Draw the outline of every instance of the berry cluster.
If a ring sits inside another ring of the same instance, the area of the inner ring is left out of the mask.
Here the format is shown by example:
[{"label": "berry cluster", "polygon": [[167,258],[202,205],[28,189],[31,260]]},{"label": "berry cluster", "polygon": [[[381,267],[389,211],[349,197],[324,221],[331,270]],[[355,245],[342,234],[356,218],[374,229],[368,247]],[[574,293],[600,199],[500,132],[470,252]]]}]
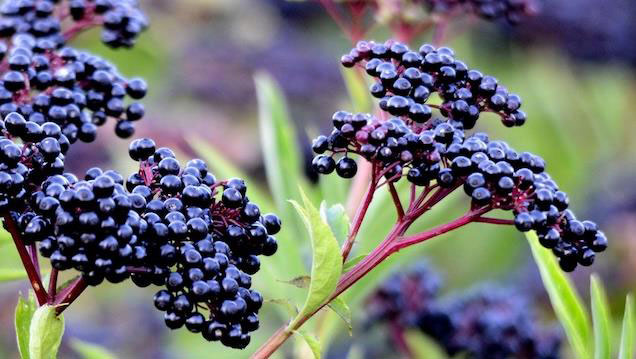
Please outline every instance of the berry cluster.
[{"label": "berry cluster", "polygon": [[[398,43],[381,45],[361,41],[342,61],[347,65],[366,61],[367,72],[381,80],[371,87],[372,94],[377,88],[382,88],[379,107],[393,116],[376,117],[368,114],[353,114],[339,110],[332,118],[334,128],[329,136],[318,136],[313,143],[313,149],[317,154],[312,163],[317,173],[328,174],[334,171],[343,178],[351,178],[357,173],[357,164],[350,154],[360,155],[390,182],[399,181],[404,175],[413,185],[423,187],[437,186],[451,190],[463,185],[465,193],[470,196],[473,209],[485,207],[513,211],[517,228],[521,231],[537,230],[542,245],[553,250],[558,257],[563,270],[572,272],[578,264],[592,265],[596,252],[604,251],[608,241],[591,221],[579,222],[568,208],[568,198],[546,172],[543,159],[528,152],[519,153],[502,141],[491,141],[485,133],[466,134],[466,130],[473,128],[481,111],[497,112],[506,126],[521,125],[525,122],[525,114],[519,110],[521,100],[517,95],[509,94],[492,78],[466,68],[464,64],[453,59],[451,49],[441,48],[436,50],[429,45],[423,45],[418,54]],[[431,91],[436,91],[444,102],[439,108],[440,116],[433,116],[432,105],[425,104]],[[376,68],[390,64],[380,72]],[[445,76],[450,76],[451,82],[445,82]]]},{"label": "berry cluster", "polygon": [[443,300],[436,297],[440,284],[439,278],[434,271],[425,266],[418,266],[413,270],[393,275],[368,299],[367,306],[370,316],[370,324],[383,323],[393,324],[392,328],[417,329],[434,339],[450,356],[461,354],[470,359],[559,359],[560,338],[552,332],[543,330],[533,323],[533,317],[526,303],[517,295],[513,295],[507,290],[491,286],[474,290],[451,299]]},{"label": "berry cluster", "polygon": [[[413,124],[425,124],[432,116],[432,107],[438,108],[442,116],[455,125],[470,129],[474,127],[482,112],[493,112],[500,116],[503,124],[508,127],[524,125],[526,116],[520,109],[521,101],[518,95],[509,93],[506,88],[498,84],[497,79],[470,68],[465,63],[456,59],[452,49],[445,47],[436,48],[428,44],[424,44],[416,51],[401,43],[390,40],[385,43],[376,43],[372,41],[361,41],[347,54],[340,59],[344,67],[360,66],[377,81],[369,88],[372,95],[380,99],[380,108],[394,116],[403,117]],[[443,100],[440,106],[428,104],[433,94],[437,94]]]},{"label": "berry cluster", "polygon": [[49,121],[58,124],[71,144],[78,139],[84,142],[90,142],[95,139],[97,127],[105,123],[108,118],[116,119],[117,123],[115,131],[120,138],[130,137],[134,131],[133,121],[141,120],[145,111],[142,104],[135,102],[126,104],[126,96],[135,99],[142,99],[148,90],[145,82],[139,78],[127,79],[120,75],[112,64],[96,56],[67,47],[57,50],[47,41],[37,40],[29,34],[17,34],[12,37],[10,44],[0,43],[6,69],[2,75],[2,86],[0,86],[0,113],[3,117],[12,112],[18,112],[39,126]]},{"label": "berry cluster", "polygon": [[[249,333],[259,327],[258,311],[262,303],[262,296],[251,288],[251,276],[260,269],[259,255],[273,255],[277,249],[277,242],[273,236],[280,230],[281,222],[275,214],[261,215],[259,207],[248,199],[246,182],[237,178],[218,182],[201,159],[191,160],[182,167],[168,148],[155,149],[154,142],[148,139],[140,139],[132,142],[129,149],[130,156],[140,163],[140,171],[131,175],[125,182],[129,192],[142,196],[147,204],[142,216],[148,227],[148,235],[142,238],[148,261],[142,266],[157,268],[152,271],[131,274],[133,281],[141,287],[151,283],[158,272],[165,273],[165,288],[155,295],[155,307],[165,312],[165,322],[169,328],[176,329],[184,325],[192,332],[201,333],[205,339],[213,341],[219,340],[225,345],[236,348],[245,348],[251,339]],[[210,312],[204,316],[203,310]]]},{"label": "berry cluster", "polygon": [[503,18],[511,24],[518,24],[525,16],[532,15],[535,11],[535,2],[532,0],[420,0],[427,8],[431,13],[447,14],[462,11],[473,14],[484,19],[493,20]]},{"label": "berry cluster", "polygon": [[115,171],[103,171],[98,168],[93,168],[86,172],[85,180],[80,181],[71,174],[58,175],[50,177],[42,184],[42,190],[33,193],[30,203],[33,212],[26,212],[21,215],[18,222],[22,230],[23,238],[27,243],[39,242],[40,254],[50,259],[52,267],[61,270],[75,269],[81,273],[85,281],[90,285],[98,285],[105,279],[116,284],[128,278],[128,266],[137,263],[143,255],[144,247],[136,245],[140,238],[146,234],[146,225],[142,220],[140,215],[145,207],[145,199],[137,194],[127,193],[123,185],[123,177]]},{"label": "berry cluster", "polygon": [[[144,13],[138,8],[137,0],[5,0],[0,7],[0,38],[9,38],[15,34],[29,34],[38,39],[45,41],[54,48],[62,47],[71,35],[86,28],[97,25],[103,25],[102,40],[105,44],[114,48],[123,47],[131,47],[140,33],[149,25]],[[64,33],[62,23],[69,16],[75,23]]]}]

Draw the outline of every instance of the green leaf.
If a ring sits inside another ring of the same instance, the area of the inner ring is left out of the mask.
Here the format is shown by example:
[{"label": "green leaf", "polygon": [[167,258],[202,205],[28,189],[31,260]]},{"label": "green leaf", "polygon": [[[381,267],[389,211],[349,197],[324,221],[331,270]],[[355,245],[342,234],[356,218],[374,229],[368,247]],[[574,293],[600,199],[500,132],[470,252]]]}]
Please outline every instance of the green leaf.
[{"label": "green leaf", "polygon": [[23,278],[27,278],[27,274],[24,269],[8,268],[0,268],[0,282],[4,282],[25,279]]},{"label": "green leaf", "polygon": [[348,332],[351,337],[353,333],[352,322],[352,314],[350,309],[346,302],[340,297],[336,297],[336,298],[328,304],[329,308],[333,310],[344,322],[347,326]]},{"label": "green leaf", "polygon": [[288,281],[280,281],[280,282],[292,285],[302,289],[305,289],[309,287],[311,281],[311,277],[307,275],[303,275],[305,276],[300,276],[292,279]]},{"label": "green leaf", "polygon": [[368,86],[361,72],[344,69],[342,71],[345,84],[351,100],[353,112],[370,112],[372,107],[372,98],[368,90]]},{"label": "green leaf", "polygon": [[313,312],[320,307],[336,288],[338,280],[342,272],[342,259],[339,246],[328,224],[322,220],[319,212],[309,200],[301,189],[300,192],[303,202],[304,207],[294,201],[291,202],[304,222],[310,237],[312,248],[312,259],[311,280],[307,297],[305,302],[299,314],[290,324],[288,328],[292,328],[302,317]]},{"label": "green leaf", "polygon": [[367,253],[363,254],[361,254],[349,259],[349,260],[344,263],[343,268],[343,273],[345,273],[349,271],[357,264],[362,260],[369,254]]},{"label": "green leaf", "polygon": [[594,337],[594,359],[610,359],[611,355],[611,323],[609,310],[606,293],[597,275],[593,274],[591,277],[590,292],[591,290],[591,304],[593,321]]},{"label": "green leaf", "polygon": [[278,298],[274,299],[269,299],[265,300],[266,303],[270,303],[275,304],[282,307],[291,317],[296,316],[299,312],[297,307],[290,301],[292,300],[281,298]]},{"label": "green leaf", "polygon": [[416,330],[408,330],[404,332],[404,338],[409,348],[413,353],[413,358],[426,359],[442,359],[447,358],[442,349],[431,339],[420,331]]},{"label": "green leaf", "polygon": [[64,319],[62,315],[56,316],[54,306],[44,305],[36,310],[31,321],[29,333],[29,347],[30,359],[56,359],[64,331]]},{"label": "green leaf", "polygon": [[77,339],[73,339],[70,344],[75,351],[84,359],[118,359],[115,355],[106,349],[98,345],[82,341]]},{"label": "green leaf", "polygon": [[538,242],[538,239],[535,232],[528,232],[526,236],[530,245],[534,259],[539,269],[544,286],[548,294],[556,315],[564,329],[569,342],[575,353],[577,358],[590,358],[591,329],[590,320],[582,301],[570,280],[560,268],[554,256],[551,251],[541,246]]},{"label": "green leaf", "polygon": [[258,73],[255,77],[255,83],[258,101],[261,145],[267,180],[275,202],[284,219],[298,234],[302,233],[302,226],[285,200],[298,198],[298,185],[304,183],[301,168],[302,168],[299,147],[296,139],[297,133],[295,127],[289,117],[284,96],[275,81],[268,74]]},{"label": "green leaf", "polygon": [[320,359],[321,357],[321,345],[317,338],[304,331],[298,330],[297,330],[292,331],[296,334],[297,334],[303,338],[311,350],[315,359]]},{"label": "green leaf", "polygon": [[636,341],[636,326],[634,312],[634,299],[632,294],[628,294],[626,298],[625,310],[623,319],[621,339],[619,355],[618,359],[634,359],[634,341]]},{"label": "green leaf", "polygon": [[326,201],[322,201],[320,208],[320,213],[323,220],[328,223],[332,231],[339,243],[344,243],[348,237],[350,225],[350,221],[345,209],[342,204],[337,204],[327,207]]},{"label": "green leaf", "polygon": [[29,331],[31,322],[33,315],[37,308],[37,305],[33,294],[30,290],[28,296],[25,300],[22,296],[19,296],[15,312],[15,322],[16,338],[20,355],[24,359],[30,359],[29,350]]}]

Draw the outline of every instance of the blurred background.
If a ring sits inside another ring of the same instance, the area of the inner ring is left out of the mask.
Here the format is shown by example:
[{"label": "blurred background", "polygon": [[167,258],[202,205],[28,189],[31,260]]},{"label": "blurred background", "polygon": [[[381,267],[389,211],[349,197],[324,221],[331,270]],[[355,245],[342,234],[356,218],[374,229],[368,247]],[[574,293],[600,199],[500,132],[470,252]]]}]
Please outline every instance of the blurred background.
[{"label": "blurred background", "polygon": [[[98,53],[115,62],[124,75],[145,77],[150,87],[146,118],[139,123],[135,137],[153,137],[159,145],[177,147],[184,157],[202,156],[214,166],[232,168],[248,178],[253,188],[267,188],[258,117],[258,106],[253,77],[260,70],[272,75],[286,97],[293,125],[288,129],[297,144],[292,153],[282,155],[298,158],[301,166],[311,161],[310,138],[329,129],[331,113],[339,109],[354,109],[338,60],[352,45],[317,1],[293,2],[282,0],[141,0],[152,24],[133,50],[110,51],[100,44],[98,32],[82,34],[74,46]],[[628,0],[560,0],[542,0],[539,14],[515,26],[468,19],[457,24],[457,34],[445,42],[471,67],[495,76],[511,91],[521,95],[529,121],[522,128],[506,129],[496,121],[480,121],[480,129],[488,130],[493,138],[505,139],[517,149],[535,152],[546,159],[549,172],[569,195],[578,214],[599,222],[611,241],[610,249],[591,268],[603,278],[616,314],[622,312],[625,293],[636,288],[636,160],[636,123],[632,104],[636,101],[636,2]],[[346,326],[336,319],[327,321],[331,340],[324,340],[326,358],[346,358],[351,345],[364,349],[366,341],[378,340],[359,329],[366,314],[361,304],[382,278],[426,257],[444,277],[444,292],[450,295],[487,281],[511,288],[535,307],[542,322],[557,325],[523,235],[509,228],[482,225],[468,228],[401,253],[379,269],[376,277],[359,283],[360,289],[348,297],[353,313],[353,338],[348,338]],[[246,351],[229,351],[183,329],[172,333],[163,325],[163,315],[152,307],[153,288],[141,290],[129,283],[90,288],[66,314],[67,330],[61,358],[80,358],[72,345],[75,339],[104,346],[118,358],[246,358],[287,318],[276,304],[266,303],[261,312],[261,326]],[[116,138],[111,128],[103,128],[96,143],[75,145],[68,157],[71,171],[81,173],[95,165],[130,173],[133,169],[127,155],[127,141]],[[12,324],[17,291],[27,292],[27,283],[18,281],[0,286],[0,297],[5,304],[0,309],[0,358],[18,358]],[[255,277],[255,287],[264,291],[266,299],[279,299],[276,288],[288,286],[279,282],[307,272],[283,271],[283,278],[260,271]],[[392,213],[364,226],[358,251],[362,253],[382,239],[376,233],[392,225]],[[435,224],[435,220],[464,209],[467,201],[459,195],[419,224],[419,229]],[[281,250],[277,255],[285,258],[287,245],[293,241],[304,248],[308,239],[288,233],[281,233]],[[581,268],[572,276],[587,300],[589,270]],[[391,36],[388,27],[377,24],[367,37],[382,42]],[[316,175],[304,170],[302,182],[310,188],[320,188]],[[278,210],[265,189],[264,212]],[[300,305],[303,289],[284,289]],[[301,251],[302,257],[293,259],[309,269],[308,252]],[[430,34],[424,34],[411,42],[413,47],[430,40]],[[16,252],[10,243],[2,243],[4,253]],[[7,256],[6,265],[19,262],[14,254]],[[263,267],[275,264],[276,259],[263,259]],[[308,357],[301,347],[294,357]]]}]

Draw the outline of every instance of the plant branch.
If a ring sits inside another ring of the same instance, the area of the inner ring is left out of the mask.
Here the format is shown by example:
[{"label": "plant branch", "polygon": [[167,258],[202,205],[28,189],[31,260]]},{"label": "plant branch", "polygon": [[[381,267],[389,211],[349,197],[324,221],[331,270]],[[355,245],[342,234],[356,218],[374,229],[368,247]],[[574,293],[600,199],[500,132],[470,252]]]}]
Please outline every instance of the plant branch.
[{"label": "plant branch", "polygon": [[389,190],[391,194],[393,202],[396,208],[398,217],[398,220],[401,220],[404,216],[404,209],[400,200],[399,195],[396,190],[393,182],[389,182],[388,184]]},{"label": "plant branch", "polygon": [[486,217],[479,217],[475,218],[474,222],[486,223],[502,225],[514,225],[514,220]]},{"label": "plant branch", "polygon": [[80,33],[89,29],[95,26],[102,24],[102,18],[94,16],[87,19],[76,22],[63,33],[63,37],[65,41],[70,41]]},{"label": "plant branch", "polygon": [[48,297],[49,295],[48,302],[49,304],[53,304],[56,298],[57,285],[58,275],[58,271],[56,268],[52,268],[50,275],[49,282]]},{"label": "plant branch", "polygon": [[4,214],[4,221],[6,228],[9,232],[15,244],[17,250],[37,299],[40,306],[48,302],[48,295],[42,283],[41,278],[37,271],[33,260],[21,239],[19,229],[10,214]]},{"label": "plant branch", "polygon": [[368,188],[362,202],[361,203],[356,212],[356,214],[353,220],[353,224],[351,228],[350,233],[342,248],[342,254],[343,262],[346,261],[351,251],[357,235],[361,227],[364,218],[372,201],[376,188],[377,182],[377,178],[375,174],[375,168],[372,171],[372,177]]},{"label": "plant branch", "polygon": [[74,301],[79,297],[88,286],[88,285],[81,276],[80,276],[61,292],[58,297],[54,302],[56,306],[56,314],[59,315]]}]

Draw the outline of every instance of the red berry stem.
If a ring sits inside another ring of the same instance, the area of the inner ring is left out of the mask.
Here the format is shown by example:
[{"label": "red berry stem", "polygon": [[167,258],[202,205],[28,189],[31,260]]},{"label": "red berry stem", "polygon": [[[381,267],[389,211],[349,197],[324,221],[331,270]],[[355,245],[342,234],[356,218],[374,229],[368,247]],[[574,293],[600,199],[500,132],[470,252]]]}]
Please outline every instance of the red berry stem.
[{"label": "red berry stem", "polygon": [[319,0],[320,3],[343,33],[345,33],[352,41],[353,44],[358,40],[354,40],[355,35],[352,30],[347,24],[339,12],[335,5],[333,0]]},{"label": "red berry stem", "polygon": [[[419,217],[421,208],[416,209],[405,214],[403,218],[397,222],[391,231],[380,245],[348,272],[342,276],[335,290],[323,304],[313,312],[298,320],[293,327],[282,327],[253,355],[251,359],[262,359],[270,357],[292,334],[296,330],[321,309],[345,291],[390,256],[402,249],[438,236],[473,222],[481,216],[491,210],[488,206],[468,211],[465,215],[450,222],[413,236],[403,236],[413,222]],[[446,195],[454,189],[443,189]],[[438,202],[444,195],[438,199],[434,196],[430,198]]]},{"label": "red berry stem", "polygon": [[59,272],[56,268],[52,268],[50,275],[49,282],[49,287],[48,292],[49,296],[48,303],[52,305],[55,301],[57,293],[57,288],[58,272]]},{"label": "red berry stem", "polygon": [[95,26],[98,26],[102,24],[102,20],[101,17],[95,16],[91,16],[86,19],[76,22],[63,33],[63,37],[65,42],[67,42],[71,40],[75,37],[80,33],[89,29]]},{"label": "red berry stem", "polygon": [[389,191],[391,195],[392,199],[397,211],[398,219],[399,220],[401,220],[404,216],[405,215],[403,206],[400,199],[394,184],[393,182],[389,182],[388,185]]},{"label": "red berry stem", "polygon": [[53,302],[56,306],[56,314],[59,315],[73,302],[79,297],[88,286],[88,285],[84,280],[82,276],[80,276],[75,280],[59,294],[58,298]]},{"label": "red berry stem", "polygon": [[[9,214],[4,214],[4,221],[6,228],[11,235],[24,267],[32,287],[35,293],[38,303],[40,306],[48,302],[49,297],[42,283],[41,278],[35,265],[33,259],[21,239],[19,231],[16,224],[13,219]],[[37,252],[34,253],[37,259]]]},{"label": "red berry stem", "polygon": [[484,217],[478,217],[473,221],[475,222],[486,223],[502,225],[514,225],[514,220],[496,218]]},{"label": "red berry stem", "polygon": [[27,247],[27,250],[31,259],[31,261],[33,264],[36,273],[41,279],[41,274],[39,262],[38,252],[35,242]]},{"label": "red berry stem", "polygon": [[375,167],[372,171],[372,176],[371,181],[365,194],[363,200],[361,204],[358,208],[356,212],[355,216],[353,220],[353,224],[348,237],[342,247],[342,252],[343,262],[346,261],[351,251],[357,235],[359,231],[365,216],[371,203],[376,189],[377,181],[377,177],[375,173]]}]

